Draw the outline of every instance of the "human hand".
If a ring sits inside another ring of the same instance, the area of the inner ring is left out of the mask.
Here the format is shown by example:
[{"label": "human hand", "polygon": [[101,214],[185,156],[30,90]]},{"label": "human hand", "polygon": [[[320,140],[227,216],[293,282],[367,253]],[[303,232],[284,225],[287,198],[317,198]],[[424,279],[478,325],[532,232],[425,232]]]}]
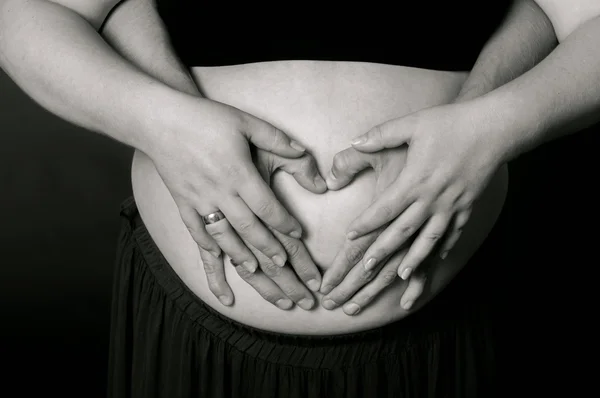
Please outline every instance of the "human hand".
[{"label": "human hand", "polygon": [[[271,229],[274,234],[286,250],[290,267],[279,267],[248,243],[244,241],[259,261],[260,269],[253,273],[241,266],[232,262],[240,277],[248,283],[266,300],[280,308],[286,310],[291,309],[294,303],[304,310],[311,310],[314,306],[314,297],[306,287],[315,292],[319,290],[321,283],[321,275],[303,243],[300,239],[293,238]],[[272,176],[277,170],[281,170],[293,176],[300,185],[311,192],[320,193],[325,187],[324,181],[316,180],[315,176],[319,175],[315,160],[311,155],[307,154],[300,158],[288,159],[258,148],[252,148],[254,162],[263,179],[270,185]]]},{"label": "human hand", "polygon": [[[300,145],[292,141],[282,132],[273,126],[236,108],[213,101],[183,95],[174,112],[163,115],[160,127],[164,132],[147,155],[152,159],[161,177],[169,190],[192,237],[198,244],[211,290],[225,306],[233,303],[233,294],[225,281],[222,252],[230,256],[232,263],[243,265],[250,274],[258,268],[256,254],[260,253],[282,268],[288,259],[289,250],[284,248],[284,235],[292,239],[300,239],[302,232],[300,225],[279,202],[253,163],[249,142],[260,148],[285,158],[294,159],[310,157]],[[316,193],[323,193],[326,189],[325,183],[315,169],[294,169],[296,178],[306,187]],[[201,217],[221,210],[225,218],[205,226]],[[306,160],[299,160],[297,165],[305,165]]]},{"label": "human hand", "polygon": [[476,125],[464,104],[449,104],[426,109],[378,125],[352,142],[353,147],[361,152],[370,153],[407,144],[406,166],[400,174],[349,227],[348,240],[354,240],[386,226],[363,256],[363,265],[368,271],[394,253],[412,237],[410,248],[399,263],[397,275],[406,280],[434,248],[438,248],[443,260],[459,238],[463,227],[469,219],[473,204],[484,190],[502,162],[498,152],[490,142],[486,126]]},{"label": "human hand", "polygon": [[[364,254],[385,228],[387,224],[365,235],[353,240],[346,240],[344,245],[338,252],[331,266],[323,276],[321,291],[325,295],[322,300],[323,306],[327,309],[333,309],[343,304],[352,297],[352,302],[346,304],[343,308],[346,314],[353,315],[369,304],[381,291],[392,283],[397,277],[397,267],[402,260],[407,250],[398,250],[380,261],[378,265],[368,271],[360,264]],[[376,179],[375,190],[375,198],[382,193],[397,179],[403,168],[406,160],[406,148],[402,147],[382,150],[377,152],[369,153],[360,152],[351,147],[336,154],[333,160],[333,165],[327,180],[329,190],[339,190],[348,185],[356,175],[368,168],[373,168]],[[406,290],[404,300],[410,300],[414,292],[420,294],[423,280],[420,276],[415,276],[411,281],[411,286]]]}]

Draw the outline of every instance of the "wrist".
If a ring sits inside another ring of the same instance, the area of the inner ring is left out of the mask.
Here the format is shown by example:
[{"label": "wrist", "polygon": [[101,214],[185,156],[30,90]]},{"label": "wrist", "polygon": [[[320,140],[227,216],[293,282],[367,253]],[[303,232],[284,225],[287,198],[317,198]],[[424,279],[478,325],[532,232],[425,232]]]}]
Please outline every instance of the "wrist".
[{"label": "wrist", "polygon": [[165,145],[172,141],[174,130],[174,120],[178,113],[177,109],[184,105],[185,101],[189,101],[191,96],[163,84],[152,84],[139,91],[139,101],[136,106],[131,108],[136,110],[134,116],[136,123],[134,136],[136,141],[131,145],[151,157],[155,154],[163,149]]},{"label": "wrist", "polygon": [[501,164],[511,161],[527,150],[532,136],[539,127],[529,123],[536,120],[533,114],[526,115],[525,111],[531,108],[511,92],[506,90],[497,90],[490,93],[467,100],[461,103],[468,115],[467,119],[471,126],[470,128],[475,130],[479,141],[484,144],[487,156],[493,161]]}]

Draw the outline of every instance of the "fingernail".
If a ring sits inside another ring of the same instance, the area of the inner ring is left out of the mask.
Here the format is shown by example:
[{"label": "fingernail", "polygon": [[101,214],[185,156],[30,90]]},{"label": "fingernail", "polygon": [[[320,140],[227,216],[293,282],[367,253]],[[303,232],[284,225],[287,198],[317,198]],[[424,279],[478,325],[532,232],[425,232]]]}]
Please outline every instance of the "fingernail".
[{"label": "fingernail", "polygon": [[350,143],[353,145],[359,145],[363,144],[367,141],[366,137],[362,136],[356,138]]},{"label": "fingernail", "polygon": [[337,178],[334,173],[333,170],[334,169],[330,170],[329,174],[329,178],[334,181],[338,179]]},{"label": "fingernail", "polygon": [[337,307],[337,303],[330,299],[325,299],[323,303],[323,307],[327,309],[327,310],[331,310]]},{"label": "fingernail", "polygon": [[320,287],[320,283],[316,280],[314,279],[312,279],[307,282],[307,286],[308,286],[310,290],[315,292],[319,291]]},{"label": "fingernail", "polygon": [[277,266],[282,267],[285,265],[285,261],[281,256],[277,255],[276,255],[272,257],[272,260]]},{"label": "fingernail", "polygon": [[373,269],[377,263],[377,260],[374,258],[369,258],[367,262],[365,263],[364,264],[364,269],[368,271]]},{"label": "fingernail", "polygon": [[360,310],[360,308],[357,304],[353,303],[351,303],[344,306],[344,312],[349,315],[353,315],[357,314]]},{"label": "fingernail", "polygon": [[314,305],[314,301],[309,299],[304,298],[298,302],[298,306],[305,310],[310,310]]},{"label": "fingernail", "polygon": [[401,279],[405,280],[408,279],[411,274],[412,270],[412,268],[408,267],[409,268],[405,268],[400,275]]},{"label": "fingernail", "polygon": [[217,259],[219,259],[221,254],[221,251],[215,251],[213,250],[208,252],[212,254],[211,255]]},{"label": "fingernail", "polygon": [[441,253],[440,256],[442,260],[446,258],[448,254],[448,251],[445,251]]},{"label": "fingernail", "polygon": [[405,310],[409,310],[411,308],[414,303],[414,301],[410,300],[406,302],[403,307]]},{"label": "fingernail", "polygon": [[302,236],[302,232],[300,231],[297,230],[290,232],[289,236],[296,239],[300,239]]},{"label": "fingernail", "polygon": [[318,189],[322,189],[327,187],[326,181],[319,175],[318,174],[314,181],[315,185]]},{"label": "fingernail", "polygon": [[320,291],[323,294],[328,294],[333,288],[333,286],[331,285],[324,285],[326,286],[321,286]]},{"label": "fingernail", "polygon": [[281,299],[277,301],[276,304],[280,309],[286,310],[290,308],[293,304],[293,302],[291,300],[287,299]]},{"label": "fingernail", "polygon": [[241,264],[251,273],[253,273],[256,271],[257,265],[256,263],[249,261],[245,261]]},{"label": "fingernail", "polygon": [[295,149],[302,152],[306,151],[306,148],[299,143],[293,140],[290,141],[290,146]]},{"label": "fingernail", "polygon": [[219,299],[222,304],[226,306],[230,306],[232,304],[232,300],[230,296],[222,295],[218,297],[220,298]]},{"label": "fingernail", "polygon": [[356,231],[352,231],[347,234],[347,238],[348,240],[352,240],[357,239],[355,238],[359,235],[358,234]]}]

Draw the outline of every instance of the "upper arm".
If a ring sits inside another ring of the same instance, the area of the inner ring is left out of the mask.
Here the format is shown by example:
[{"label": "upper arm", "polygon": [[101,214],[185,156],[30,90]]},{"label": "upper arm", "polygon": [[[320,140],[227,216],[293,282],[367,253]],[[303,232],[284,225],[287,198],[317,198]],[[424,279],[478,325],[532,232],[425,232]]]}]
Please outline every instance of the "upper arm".
[{"label": "upper arm", "polygon": [[77,13],[86,20],[96,29],[98,29],[111,10],[123,0],[46,0],[65,7]]},{"label": "upper arm", "polygon": [[557,38],[562,41],[580,26],[586,22],[596,17],[600,16],[600,0],[572,0],[568,1],[562,0],[535,0],[551,21],[555,30]]}]

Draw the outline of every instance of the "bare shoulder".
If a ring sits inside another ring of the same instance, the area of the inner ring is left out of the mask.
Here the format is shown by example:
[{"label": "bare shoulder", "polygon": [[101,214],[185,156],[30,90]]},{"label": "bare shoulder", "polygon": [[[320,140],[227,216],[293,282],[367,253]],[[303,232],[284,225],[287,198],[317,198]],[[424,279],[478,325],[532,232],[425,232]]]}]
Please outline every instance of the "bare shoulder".
[{"label": "bare shoulder", "polygon": [[553,25],[558,38],[561,41],[580,26],[586,22],[592,19],[600,16],[600,0],[572,0],[568,1],[560,0],[535,0],[538,5],[546,14],[551,21]]}]

